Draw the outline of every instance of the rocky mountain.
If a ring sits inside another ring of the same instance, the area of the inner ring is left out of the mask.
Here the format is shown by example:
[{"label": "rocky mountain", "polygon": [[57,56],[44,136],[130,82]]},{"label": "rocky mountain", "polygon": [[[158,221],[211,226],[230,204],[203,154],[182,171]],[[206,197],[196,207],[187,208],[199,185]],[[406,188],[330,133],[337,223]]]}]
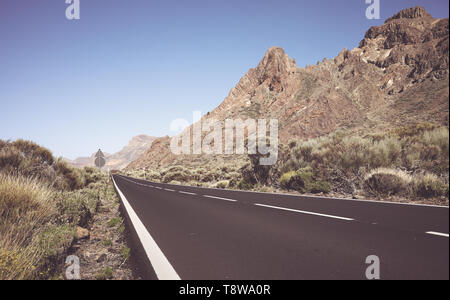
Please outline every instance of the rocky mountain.
[{"label": "rocky mountain", "polygon": [[[339,129],[357,132],[373,132],[420,122],[426,122],[448,125],[449,107],[449,35],[448,19],[435,19],[420,6],[403,10],[387,20],[383,25],[370,28],[356,49],[349,50],[345,49],[332,60],[325,59],[315,65],[299,68],[283,49],[275,47],[269,49],[257,67],[249,71],[230,92],[227,98],[213,111],[205,117],[219,120],[257,118],[274,118],[279,120],[279,128],[280,142],[286,143],[293,138],[305,140],[327,134]],[[166,165],[178,159],[169,149],[169,137],[156,140],[150,149],[129,165],[128,169]]]},{"label": "rocky mountain", "polygon": [[[105,168],[112,170],[114,169],[119,170],[123,169],[130,163],[140,157],[144,152],[150,148],[153,142],[157,138],[144,135],[140,135],[132,138],[128,145],[126,146],[120,151],[114,154],[104,153],[106,160],[106,164]],[[81,168],[87,166],[95,166],[95,153],[88,157],[81,157],[74,160],[73,161],[67,160],[70,165]]]}]

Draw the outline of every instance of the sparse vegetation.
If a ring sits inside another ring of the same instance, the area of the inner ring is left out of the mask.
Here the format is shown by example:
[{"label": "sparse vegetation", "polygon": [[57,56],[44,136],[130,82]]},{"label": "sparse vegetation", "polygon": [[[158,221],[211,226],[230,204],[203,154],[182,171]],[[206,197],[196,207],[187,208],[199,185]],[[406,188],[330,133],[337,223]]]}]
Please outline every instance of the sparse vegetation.
[{"label": "sparse vegetation", "polygon": [[449,195],[449,184],[445,183],[434,174],[426,174],[416,179],[416,189],[417,195],[425,198],[434,197],[439,197],[443,196],[448,197]]},{"label": "sparse vegetation", "polygon": [[121,218],[119,217],[117,217],[112,219],[107,223],[108,228],[109,227],[115,227],[122,223],[123,222]]},{"label": "sparse vegetation", "polygon": [[129,247],[125,246],[122,250],[122,256],[124,260],[128,260],[130,257],[131,249]]},{"label": "sparse vegetation", "polygon": [[94,169],[75,169],[70,167],[60,159],[54,159],[50,151],[31,142],[22,140],[12,142],[0,141],[0,279],[48,279],[54,277],[65,253],[71,245],[75,237],[75,226],[87,226],[91,216],[96,210],[98,202],[98,187],[95,183],[103,178],[103,175]]},{"label": "sparse vegetation", "polygon": [[383,196],[399,195],[407,197],[413,195],[413,189],[412,184],[413,180],[411,176],[404,172],[399,170],[391,169],[381,168],[373,171],[369,173],[366,177],[364,181],[364,190],[370,195],[378,197]]},{"label": "sparse vegetation", "polygon": [[283,174],[280,180],[280,186],[288,190],[294,190],[298,191],[302,193],[326,193],[330,192],[331,188],[331,184],[320,179],[315,176],[313,170],[308,167],[307,168],[303,168],[296,171],[291,171],[287,173]]},{"label": "sparse vegetation", "polygon": [[220,181],[216,183],[215,187],[220,189],[224,189],[228,188],[229,184],[229,181],[227,180],[222,180],[224,181]]},{"label": "sparse vegetation", "polygon": [[[259,166],[259,155],[224,157],[219,158],[205,157],[193,160],[178,159],[169,166],[162,166],[145,172],[147,179],[159,182],[205,187],[225,188],[245,190],[259,190],[263,187],[271,187],[303,193],[318,193],[351,196],[357,195],[376,198],[396,196],[412,200],[430,198],[448,197],[449,169],[449,131],[447,127],[426,123],[419,124],[394,129],[387,131],[363,134],[346,130],[337,130],[331,134],[304,141],[292,139],[285,145],[279,145],[278,160],[275,166]],[[128,171],[131,176],[143,178],[145,173],[141,171]]]},{"label": "sparse vegetation", "polygon": [[[369,135],[365,136],[351,135],[342,131],[337,131],[332,134],[304,142],[289,142],[290,155],[281,167],[282,176],[280,176],[279,183],[282,188],[304,192],[332,191],[344,194],[353,194],[361,190],[365,191],[366,196],[380,197],[396,195],[406,197],[411,199],[448,196],[449,146],[449,132],[447,127],[441,127],[430,124],[423,123],[412,126],[396,129],[389,132]],[[321,188],[308,188],[308,183],[313,181]]]},{"label": "sparse vegetation", "polygon": [[96,279],[99,280],[108,280],[113,279],[113,270],[109,267],[107,267],[98,272],[97,276],[96,274]]}]

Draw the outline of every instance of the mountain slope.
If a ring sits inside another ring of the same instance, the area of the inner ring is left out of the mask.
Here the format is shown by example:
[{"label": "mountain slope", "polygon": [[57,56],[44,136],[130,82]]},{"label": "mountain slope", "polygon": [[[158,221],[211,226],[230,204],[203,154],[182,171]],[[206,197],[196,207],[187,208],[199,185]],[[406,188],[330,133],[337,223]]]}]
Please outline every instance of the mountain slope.
[{"label": "mountain slope", "polygon": [[[120,151],[114,154],[104,153],[106,159],[106,163],[105,167],[111,170],[115,169],[120,170],[124,168],[131,162],[135,160],[147,150],[150,148],[153,142],[157,138],[144,135],[140,135],[132,138],[128,145],[126,146]],[[68,161],[69,164],[76,167],[95,166],[95,153],[90,157],[81,157],[76,159],[72,161]]]},{"label": "mountain slope", "polygon": [[[345,49],[332,60],[324,60],[316,65],[298,69],[295,62],[279,46],[269,49],[257,67],[249,71],[230,92],[227,98],[212,112],[206,118],[220,119],[274,118],[279,120],[280,128],[280,142],[286,143],[293,138],[305,140],[333,132],[339,128],[351,132],[374,132],[421,122],[429,122],[448,126],[449,68],[449,60],[448,19],[434,19],[421,6],[403,10],[387,20],[383,25],[370,28],[357,48],[350,50]],[[156,141],[154,146],[127,167],[130,169],[168,165],[182,159],[185,165],[197,157],[175,156],[170,152],[168,138]]]}]

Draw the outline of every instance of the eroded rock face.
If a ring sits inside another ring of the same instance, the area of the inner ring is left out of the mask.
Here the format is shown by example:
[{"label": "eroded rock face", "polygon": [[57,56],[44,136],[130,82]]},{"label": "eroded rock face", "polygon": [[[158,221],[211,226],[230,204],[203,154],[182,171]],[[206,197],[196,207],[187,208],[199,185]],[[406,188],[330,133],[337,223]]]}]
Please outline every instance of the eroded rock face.
[{"label": "eroded rock face", "polygon": [[[448,86],[449,60],[448,19],[434,19],[421,6],[400,11],[382,25],[370,28],[357,48],[350,50],[345,49],[332,60],[325,60],[313,66],[298,68],[293,60],[279,47],[270,48],[256,68],[250,70],[230,92],[227,98],[212,112],[206,118],[220,119],[275,118],[279,120],[281,142],[285,143],[292,138],[307,139],[329,133],[339,128],[357,131],[368,131],[378,128],[386,128],[424,121],[444,124],[448,124],[448,103],[449,91]],[[169,150],[167,140],[161,140],[157,147],[153,147],[132,164],[132,168],[164,164],[174,159]],[[166,151],[164,155],[153,151]]]},{"label": "eroded rock face", "polygon": [[427,18],[432,18],[430,14],[422,7],[420,6],[416,6],[418,7],[414,7],[402,10],[398,13],[396,14],[392,17],[386,20],[386,23],[397,19],[406,19]]}]

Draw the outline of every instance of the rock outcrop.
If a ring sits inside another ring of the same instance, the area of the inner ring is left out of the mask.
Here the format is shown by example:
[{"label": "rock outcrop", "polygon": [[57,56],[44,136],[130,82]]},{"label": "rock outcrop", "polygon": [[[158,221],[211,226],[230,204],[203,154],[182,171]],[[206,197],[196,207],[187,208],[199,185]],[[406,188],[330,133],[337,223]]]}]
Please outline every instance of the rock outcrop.
[{"label": "rock outcrop", "polygon": [[[334,58],[305,68],[298,68],[293,60],[281,48],[275,47],[269,49],[257,67],[249,71],[230,92],[227,98],[213,111],[204,118],[220,119],[275,118],[279,120],[281,142],[285,143],[293,138],[307,139],[330,133],[338,129],[367,132],[422,122],[448,124],[449,74],[449,46],[448,19],[434,19],[421,6],[403,10],[387,20],[383,25],[370,28],[357,48],[350,50],[345,49]],[[130,169],[168,164],[176,158],[170,152],[168,139],[164,138],[130,165]]]}]

